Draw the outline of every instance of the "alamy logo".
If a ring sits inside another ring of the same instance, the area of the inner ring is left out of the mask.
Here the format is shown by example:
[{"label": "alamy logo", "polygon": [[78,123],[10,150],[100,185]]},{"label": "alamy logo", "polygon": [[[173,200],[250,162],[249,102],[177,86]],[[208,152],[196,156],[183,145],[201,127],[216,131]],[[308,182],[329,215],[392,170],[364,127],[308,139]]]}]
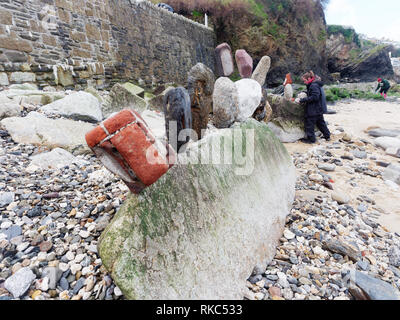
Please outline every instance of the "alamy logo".
[{"label": "alamy logo", "polygon": [[[177,123],[170,120],[169,125],[168,139],[170,146],[180,154],[179,159],[179,164],[200,164],[205,165],[209,164],[216,165],[230,165],[234,166],[234,171],[236,175],[245,176],[251,175],[254,171],[255,139],[255,129],[249,129],[244,130],[240,128],[227,129],[223,134],[209,135],[204,139],[208,139],[208,143],[204,143],[200,140],[197,144],[185,144],[178,149],[178,142],[185,142],[190,140],[194,142],[198,141],[198,137],[196,131],[189,129],[184,129],[177,133]],[[149,164],[160,164],[160,159],[159,155],[164,151],[162,158],[166,158],[166,148],[161,146],[157,140],[154,145],[147,150],[146,157]],[[174,164],[177,160],[175,157],[169,157],[169,164]],[[205,129],[201,133],[204,136]]]}]

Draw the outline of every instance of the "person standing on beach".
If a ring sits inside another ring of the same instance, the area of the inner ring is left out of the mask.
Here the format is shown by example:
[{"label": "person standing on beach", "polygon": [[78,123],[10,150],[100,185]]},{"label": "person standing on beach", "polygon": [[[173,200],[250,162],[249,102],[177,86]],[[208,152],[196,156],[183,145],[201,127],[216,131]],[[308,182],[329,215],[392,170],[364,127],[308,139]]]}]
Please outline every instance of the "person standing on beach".
[{"label": "person standing on beach", "polygon": [[321,101],[321,93],[320,86],[317,81],[313,71],[309,71],[302,76],[302,80],[307,86],[307,97],[300,100],[300,104],[305,104],[305,118],[304,123],[306,138],[301,139],[302,142],[311,144],[316,142],[315,130],[314,132],[315,125],[321,131],[324,137],[328,141],[330,141],[330,132],[328,128],[324,119],[323,113],[323,109]]},{"label": "person standing on beach", "polygon": [[377,89],[380,89],[380,93],[386,100],[387,96],[387,93],[390,88],[390,84],[388,80],[380,78],[378,78],[378,85],[376,89],[375,88],[375,92],[379,90]]}]

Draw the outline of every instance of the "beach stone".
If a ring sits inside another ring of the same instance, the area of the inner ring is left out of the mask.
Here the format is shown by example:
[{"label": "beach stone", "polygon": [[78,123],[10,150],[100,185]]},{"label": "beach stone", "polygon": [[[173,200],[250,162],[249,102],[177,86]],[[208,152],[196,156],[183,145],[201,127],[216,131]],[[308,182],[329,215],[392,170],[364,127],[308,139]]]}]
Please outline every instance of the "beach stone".
[{"label": "beach stone", "polygon": [[19,104],[10,99],[5,96],[0,96],[0,120],[5,118],[19,116],[21,111],[21,108]]},{"label": "beach stone", "polygon": [[19,270],[5,281],[4,286],[13,296],[15,298],[19,298],[25,294],[34,280],[36,279],[36,275],[33,273],[29,267],[26,267]]},{"label": "beach stone", "polygon": [[335,171],[336,167],[336,165],[335,164],[323,163],[322,164],[318,164],[318,168],[325,171],[330,172],[331,172]]},{"label": "beach stone", "polygon": [[239,71],[240,76],[243,78],[251,78],[253,69],[253,60],[249,54],[243,49],[240,49],[236,51],[235,56],[236,63]]},{"label": "beach stone", "polygon": [[271,58],[268,56],[263,56],[259,62],[253,73],[251,78],[256,81],[262,86],[265,84],[267,74],[270,69],[271,63]]},{"label": "beach stone", "polygon": [[[237,143],[232,129],[220,130],[205,137],[196,144],[192,144],[180,158],[185,165],[178,163],[156,182],[142,192],[140,198],[129,196],[101,237],[99,244],[99,251],[102,262],[118,285],[126,298],[149,299],[208,299],[219,298],[232,299],[242,297],[239,288],[244,288],[249,271],[256,265],[261,264],[268,265],[275,254],[275,250],[294,197],[295,172],[293,163],[286,149],[265,125],[253,119],[247,121],[235,127],[243,133],[250,129],[254,130],[254,169],[248,172],[238,172],[233,164],[209,165],[198,164],[199,154],[208,153],[215,143],[226,139],[230,145]],[[164,194],[169,200],[152,201],[153,194]],[[256,199],[258,204],[249,216],[249,203]],[[129,271],[133,265],[142,266],[142,271],[138,273]],[[142,210],[153,213],[153,218],[141,214]],[[198,204],[181,206],[183,199],[187,203]],[[216,206],[223,208],[224,214],[214,215],[221,211]],[[153,266],[145,265],[148,260],[153,260]],[[147,226],[146,231],[140,227],[144,222]],[[210,227],[217,232],[204,232]],[[230,184],[221,184],[221,177]],[[270,208],[266,216],[265,206]],[[273,153],[274,157],[262,156]],[[196,282],[196,291],[191,289]],[[213,210],[206,209],[212,204]],[[235,184],[240,184],[240,188],[235,188]],[[130,277],[126,277],[127,272],[131,272]],[[192,160],[196,163],[194,170]],[[132,217],[143,217],[136,220]],[[192,188],[193,184],[200,187]],[[136,248],[133,255],[132,247]]]},{"label": "beach stone", "polygon": [[7,238],[7,240],[11,240],[15,238],[20,236],[22,233],[22,228],[20,226],[16,225],[13,225],[5,231],[4,234],[6,234]]},{"label": "beach stone", "polygon": [[388,283],[384,281],[375,278],[371,276],[358,271],[354,271],[354,282],[359,288],[363,290],[363,291],[370,300],[400,300],[400,292]]},{"label": "beach stone", "polygon": [[309,177],[310,180],[315,182],[319,182],[319,183],[323,182],[323,176],[319,174],[311,174]]},{"label": "beach stone", "polygon": [[59,147],[76,154],[89,153],[90,151],[85,140],[85,134],[94,128],[94,125],[84,122],[65,119],[49,119],[37,112],[30,112],[25,118],[15,117],[7,118],[0,121],[0,123],[9,133],[15,142],[25,144],[33,144],[47,146],[52,149],[58,147]]},{"label": "beach stone", "polygon": [[76,92],[69,95],[62,99],[61,99],[42,107],[41,111],[48,115],[60,115],[63,117],[75,120],[78,120],[95,123],[99,122],[103,120],[103,116],[100,102],[91,94],[86,92],[80,91],[82,92]]},{"label": "beach stone", "polygon": [[400,165],[394,164],[390,164],[384,171],[382,174],[382,178],[386,181],[387,180],[392,181],[400,185]]},{"label": "beach stone", "polygon": [[197,63],[189,72],[188,77],[188,92],[190,96],[192,117],[192,128],[197,134],[198,139],[202,139],[202,130],[207,129],[208,119],[209,121],[209,115],[212,111],[212,96],[214,88],[215,78],[212,70],[201,63]]},{"label": "beach stone", "polygon": [[331,192],[331,197],[332,199],[340,204],[346,204],[350,202],[350,197],[345,193],[338,190]]},{"label": "beach stone", "polygon": [[385,150],[389,148],[391,148],[400,149],[400,138],[388,137],[384,136],[386,137],[380,137],[375,139],[374,142],[375,146],[383,148]]},{"label": "beach stone", "polygon": [[229,77],[234,71],[234,65],[231,47],[227,43],[223,43],[219,45],[218,45],[215,50],[216,64],[216,72],[218,77]]},{"label": "beach stone", "polygon": [[235,84],[238,93],[239,111],[236,117],[236,121],[242,122],[251,117],[254,113],[257,108],[260,104],[262,96],[262,91],[261,87],[257,81],[250,79],[241,79],[243,80],[236,81]]},{"label": "beach stone", "polygon": [[77,162],[77,159],[69,152],[61,148],[55,148],[50,152],[46,152],[33,156],[30,165],[31,166],[33,165],[45,170],[54,169],[59,169]]},{"label": "beach stone", "polygon": [[400,267],[400,247],[398,246],[392,246],[389,250],[388,255],[390,264],[396,267]]},{"label": "beach stone", "polygon": [[15,193],[13,192],[1,192],[0,195],[0,209],[1,207],[5,207],[7,206],[13,202],[15,197]]},{"label": "beach stone", "polygon": [[348,243],[340,240],[336,240],[332,239],[333,240],[329,240],[323,241],[323,247],[325,250],[329,250],[332,252],[344,255],[347,255],[352,261],[357,262],[360,258],[361,260],[361,253],[359,247],[354,243]]},{"label": "beach stone", "polygon": [[378,129],[369,130],[368,133],[370,136],[375,137],[396,137],[400,136],[400,130],[393,130],[389,129],[377,128]]},{"label": "beach stone", "polygon": [[232,125],[239,113],[239,100],[237,88],[234,82],[229,79],[230,78],[222,77],[216,80],[214,88],[213,97],[213,123],[215,127],[220,128],[227,128]]},{"label": "beach stone", "polygon": [[367,159],[367,153],[365,151],[361,151],[356,149],[357,150],[353,150],[352,153],[355,158],[362,159]]},{"label": "beach stone", "polygon": [[287,229],[286,228],[283,234],[285,238],[289,240],[294,239],[296,235],[289,230]]}]

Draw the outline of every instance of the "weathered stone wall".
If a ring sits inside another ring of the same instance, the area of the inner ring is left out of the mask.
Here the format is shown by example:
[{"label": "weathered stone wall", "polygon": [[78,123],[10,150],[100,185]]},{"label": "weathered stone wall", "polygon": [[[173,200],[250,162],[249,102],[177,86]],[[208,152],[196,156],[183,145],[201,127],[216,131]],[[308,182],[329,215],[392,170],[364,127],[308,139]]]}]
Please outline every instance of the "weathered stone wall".
[{"label": "weathered stone wall", "polygon": [[32,82],[37,83],[40,87],[61,85],[67,88],[77,88],[90,85],[101,89],[121,80],[131,80],[150,86],[156,83],[174,82],[183,84],[191,67],[200,61],[214,70],[214,58],[215,36],[213,30],[177,15],[156,7],[146,1],[120,0],[3,0],[0,3],[0,86],[15,83]]}]

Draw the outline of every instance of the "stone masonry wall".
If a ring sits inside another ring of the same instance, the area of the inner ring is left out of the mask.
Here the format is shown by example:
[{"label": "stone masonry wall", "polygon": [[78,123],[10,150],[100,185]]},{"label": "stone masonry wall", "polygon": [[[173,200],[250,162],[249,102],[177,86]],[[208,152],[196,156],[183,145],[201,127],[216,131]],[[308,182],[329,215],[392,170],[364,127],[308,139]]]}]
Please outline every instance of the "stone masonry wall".
[{"label": "stone masonry wall", "polygon": [[194,64],[201,62],[214,69],[215,34],[211,29],[180,16],[156,7],[147,1],[125,0],[0,0],[0,86],[25,82],[36,83],[40,88],[59,85],[69,89],[77,89],[90,86],[100,89],[108,87],[116,82],[129,80],[149,87],[156,84],[172,82],[182,84],[186,83],[187,73]]}]

